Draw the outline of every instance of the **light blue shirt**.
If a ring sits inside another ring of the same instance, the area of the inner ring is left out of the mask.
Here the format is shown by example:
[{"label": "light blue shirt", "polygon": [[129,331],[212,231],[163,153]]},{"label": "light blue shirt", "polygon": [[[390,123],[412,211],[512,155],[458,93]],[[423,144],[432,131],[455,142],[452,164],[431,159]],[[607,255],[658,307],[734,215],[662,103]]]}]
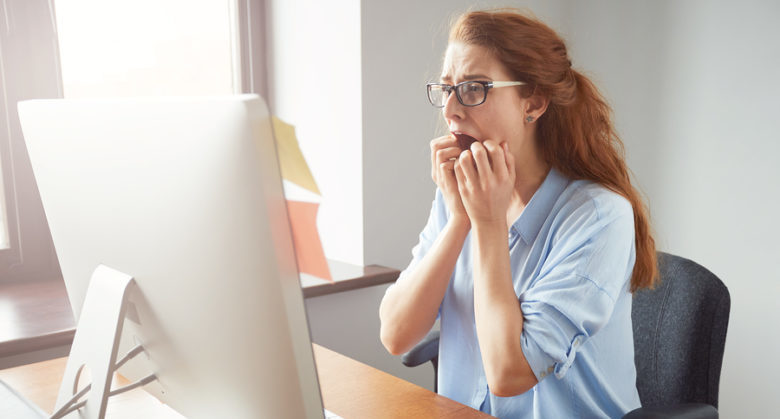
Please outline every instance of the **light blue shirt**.
[{"label": "light blue shirt", "polygon": [[[508,230],[510,265],[515,292],[520,302],[523,315],[522,350],[539,383],[524,394],[506,398],[494,396],[488,388],[476,332],[472,273],[473,269],[470,234],[466,239],[439,311],[441,335],[440,341],[438,387],[440,394],[500,418],[576,418],[619,417],[640,406],[636,383],[629,285],[635,259],[633,207],[623,197],[593,182],[569,180],[556,170],[552,169],[521,215]],[[397,281],[409,280],[405,276],[426,254],[446,224],[449,214],[440,191],[437,191],[428,222],[413,253],[413,260]]]}]

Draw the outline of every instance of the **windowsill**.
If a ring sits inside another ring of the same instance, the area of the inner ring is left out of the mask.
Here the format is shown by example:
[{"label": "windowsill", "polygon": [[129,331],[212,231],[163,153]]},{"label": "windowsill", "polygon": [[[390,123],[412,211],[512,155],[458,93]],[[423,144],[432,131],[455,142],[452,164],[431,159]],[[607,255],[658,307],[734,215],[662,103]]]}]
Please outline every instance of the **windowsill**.
[{"label": "windowsill", "polygon": [[59,280],[19,282],[0,284],[0,332],[0,358],[33,352],[72,343],[75,332],[75,324],[65,288],[64,281]]},{"label": "windowsill", "polygon": [[329,260],[328,262],[333,280],[332,282],[303,273],[301,277],[304,298],[308,298],[352,290],[394,282],[400,274],[399,270],[378,265],[359,266],[337,261]]},{"label": "windowsill", "polygon": [[[71,344],[75,333],[75,323],[63,280],[35,281],[0,284],[0,359],[17,356]],[[398,270],[377,265],[371,265],[363,267],[335,261],[329,261],[333,282],[328,281],[305,274],[301,274],[304,299],[394,282],[400,273]]]}]

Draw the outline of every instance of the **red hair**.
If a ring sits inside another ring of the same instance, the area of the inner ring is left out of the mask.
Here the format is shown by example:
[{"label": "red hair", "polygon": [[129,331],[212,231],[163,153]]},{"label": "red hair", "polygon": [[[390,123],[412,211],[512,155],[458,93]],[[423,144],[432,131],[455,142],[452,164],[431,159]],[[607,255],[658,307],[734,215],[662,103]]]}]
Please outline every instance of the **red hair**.
[{"label": "red hair", "polygon": [[631,291],[654,286],[658,273],[655,245],[650,226],[648,211],[639,193],[632,184],[624,156],[624,147],[611,121],[612,110],[594,84],[586,77],[572,68],[564,42],[551,28],[537,20],[510,9],[504,10],[468,12],[460,17],[451,28],[450,41],[485,47],[502,63],[517,80],[527,82],[533,92],[549,99],[548,109],[536,122],[540,150],[546,162],[571,179],[586,179],[600,184],[626,198],[633,207],[635,228],[636,260],[631,279]]}]

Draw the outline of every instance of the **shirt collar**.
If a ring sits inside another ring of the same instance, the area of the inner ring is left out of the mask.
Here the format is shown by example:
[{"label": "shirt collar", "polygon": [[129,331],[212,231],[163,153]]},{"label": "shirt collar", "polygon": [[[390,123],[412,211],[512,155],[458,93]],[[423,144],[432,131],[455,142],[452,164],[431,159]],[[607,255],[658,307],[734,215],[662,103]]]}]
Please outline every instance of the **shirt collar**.
[{"label": "shirt collar", "polygon": [[520,234],[523,240],[526,244],[531,244],[536,238],[544,222],[548,217],[553,206],[562,192],[568,184],[569,180],[554,168],[551,168],[542,184],[537,190],[528,204],[516,221],[512,224],[511,229]]}]

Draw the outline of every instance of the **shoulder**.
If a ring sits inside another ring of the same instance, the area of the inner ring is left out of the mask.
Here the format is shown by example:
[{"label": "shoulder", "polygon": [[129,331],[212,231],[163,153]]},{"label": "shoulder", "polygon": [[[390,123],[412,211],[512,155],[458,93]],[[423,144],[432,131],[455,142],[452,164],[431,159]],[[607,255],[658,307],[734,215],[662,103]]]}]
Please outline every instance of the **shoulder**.
[{"label": "shoulder", "polygon": [[633,236],[633,207],[626,198],[602,185],[588,180],[576,180],[569,183],[559,197],[554,207],[552,223],[552,230],[561,235],[579,235],[585,240],[603,231],[607,226],[612,226],[609,230],[611,234],[628,235]]},{"label": "shoulder", "polygon": [[629,201],[621,195],[599,184],[589,181],[578,180],[569,183],[555,205],[546,238],[547,252],[542,272],[552,276],[561,275],[565,277],[572,274],[583,280],[582,284],[589,284],[606,293],[615,302],[629,277],[633,268],[635,241],[633,209]]},{"label": "shoulder", "polygon": [[589,180],[577,180],[569,183],[559,198],[559,203],[564,213],[571,212],[584,211],[593,212],[594,216],[600,219],[633,215],[633,209],[630,203],[626,198],[602,185]]}]

